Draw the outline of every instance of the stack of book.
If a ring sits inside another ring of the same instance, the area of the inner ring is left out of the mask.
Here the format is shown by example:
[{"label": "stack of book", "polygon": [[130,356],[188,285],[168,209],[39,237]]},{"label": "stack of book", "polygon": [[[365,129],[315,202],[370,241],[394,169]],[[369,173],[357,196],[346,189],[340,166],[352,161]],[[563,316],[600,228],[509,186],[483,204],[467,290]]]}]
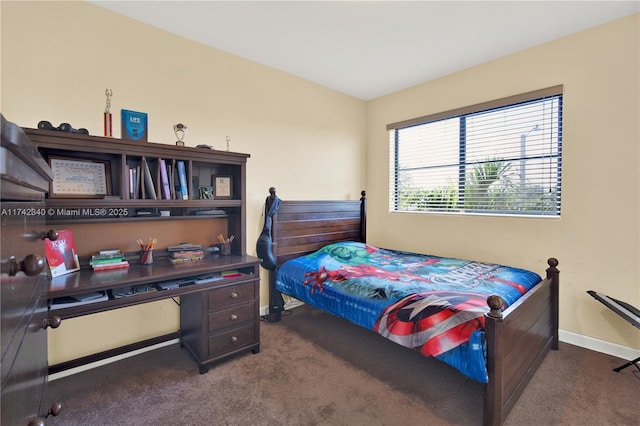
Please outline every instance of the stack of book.
[{"label": "stack of book", "polygon": [[204,252],[201,245],[197,244],[183,244],[175,246],[169,246],[168,248],[170,261],[174,264],[200,260],[204,258]]},{"label": "stack of book", "polygon": [[104,250],[92,256],[90,263],[94,271],[103,271],[129,268],[129,264],[124,255],[120,250]]}]

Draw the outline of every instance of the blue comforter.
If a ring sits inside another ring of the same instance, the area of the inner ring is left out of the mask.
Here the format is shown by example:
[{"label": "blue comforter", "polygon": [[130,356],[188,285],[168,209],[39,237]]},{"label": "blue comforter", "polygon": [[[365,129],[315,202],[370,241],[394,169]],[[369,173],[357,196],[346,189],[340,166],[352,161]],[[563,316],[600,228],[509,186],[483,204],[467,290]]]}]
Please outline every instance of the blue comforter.
[{"label": "blue comforter", "polygon": [[426,356],[435,356],[453,366],[472,379],[485,383],[488,379],[486,368],[486,350],[483,342],[484,314],[488,309],[485,298],[494,293],[502,297],[506,308],[540,281],[541,277],[533,272],[506,266],[384,249],[357,242],[343,242],[329,245],[311,254],[287,261],[278,268],[276,287],[279,291],[371,330],[403,346],[416,350]]}]

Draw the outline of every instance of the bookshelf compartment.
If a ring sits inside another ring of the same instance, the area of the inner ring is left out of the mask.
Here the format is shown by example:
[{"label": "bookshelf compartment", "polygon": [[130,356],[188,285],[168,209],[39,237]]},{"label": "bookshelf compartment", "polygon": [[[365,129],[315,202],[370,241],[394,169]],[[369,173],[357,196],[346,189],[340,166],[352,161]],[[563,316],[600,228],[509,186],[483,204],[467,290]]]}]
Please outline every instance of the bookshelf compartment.
[{"label": "bookshelf compartment", "polygon": [[[193,183],[192,195],[197,199],[203,199],[202,192],[198,188],[205,187],[210,189],[212,200],[240,199],[241,196],[237,189],[242,187],[240,169],[232,165],[224,164],[213,164],[194,161],[191,166],[192,174],[192,185]],[[229,192],[225,192],[223,196],[215,196],[216,184],[215,179],[218,177],[228,178],[228,184]]]}]

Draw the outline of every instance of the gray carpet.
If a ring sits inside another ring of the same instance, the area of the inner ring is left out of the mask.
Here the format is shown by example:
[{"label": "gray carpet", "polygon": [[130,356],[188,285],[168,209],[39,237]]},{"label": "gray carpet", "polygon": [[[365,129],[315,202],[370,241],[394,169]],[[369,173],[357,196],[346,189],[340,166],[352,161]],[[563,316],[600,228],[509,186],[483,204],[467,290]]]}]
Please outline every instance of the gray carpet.
[{"label": "gray carpet", "polygon": [[[188,353],[176,344],[54,381],[49,384],[49,399],[63,402],[63,411],[59,417],[47,419],[50,425],[480,425],[482,416],[482,385],[466,378],[440,361],[427,358],[385,340],[373,333],[304,305],[278,323],[261,323],[261,352],[255,355],[248,352],[213,366],[207,374],[199,375],[197,366]],[[567,344],[561,343],[559,351],[552,351],[547,357],[506,421],[505,425],[640,425],[640,373],[634,366],[617,373],[611,370],[627,361]]]}]

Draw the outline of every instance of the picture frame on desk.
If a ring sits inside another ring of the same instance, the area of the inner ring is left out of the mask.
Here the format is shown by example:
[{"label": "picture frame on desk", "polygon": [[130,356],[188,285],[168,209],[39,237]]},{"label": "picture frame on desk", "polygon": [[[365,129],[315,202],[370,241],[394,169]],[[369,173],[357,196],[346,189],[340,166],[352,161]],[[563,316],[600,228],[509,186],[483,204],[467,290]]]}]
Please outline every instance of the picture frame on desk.
[{"label": "picture frame on desk", "polygon": [[213,199],[232,199],[233,195],[233,181],[231,176],[221,175],[212,175]]},{"label": "picture frame on desk", "polygon": [[105,160],[83,159],[69,157],[49,156],[48,161],[53,173],[53,180],[50,184],[49,198],[101,198],[112,195],[111,188],[111,177],[110,162]]}]

